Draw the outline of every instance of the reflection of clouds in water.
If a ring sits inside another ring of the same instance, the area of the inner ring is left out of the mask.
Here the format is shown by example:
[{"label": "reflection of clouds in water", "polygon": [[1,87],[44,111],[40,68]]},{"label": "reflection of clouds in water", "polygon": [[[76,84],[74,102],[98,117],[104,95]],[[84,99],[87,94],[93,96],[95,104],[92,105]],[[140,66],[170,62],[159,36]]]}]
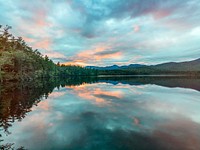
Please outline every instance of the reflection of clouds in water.
[{"label": "reflection of clouds in water", "polygon": [[138,105],[146,111],[148,111],[154,114],[155,115],[159,115],[165,118],[173,118],[175,114],[176,115],[184,116],[191,119],[196,122],[200,123],[200,115],[199,117],[200,111],[200,101],[197,101],[199,96],[200,96],[200,93],[192,90],[179,89],[176,89],[176,94],[173,89],[165,88],[157,87],[158,86],[154,87],[155,91],[154,93],[152,89],[152,91],[153,92],[149,93],[149,99],[145,101],[141,101],[143,102],[139,104]]},{"label": "reflection of clouds in water", "polygon": [[135,86],[131,86],[127,84],[122,84],[120,83],[116,85],[115,88],[118,89],[128,89],[128,91],[133,93],[134,94],[139,95],[143,94],[143,91],[140,89],[144,89],[147,85],[141,86],[139,85]]},{"label": "reflection of clouds in water", "polygon": [[50,110],[51,107],[48,101],[46,100],[41,101],[38,105],[38,108],[36,109],[40,108],[39,109],[47,110],[45,111]]},{"label": "reflection of clouds in water", "polygon": [[[123,150],[136,148],[137,149],[161,149],[163,150],[168,149],[172,150],[178,149],[189,150],[189,147],[198,148],[199,133],[200,127],[198,122],[193,118],[200,113],[198,101],[191,101],[190,98],[192,97],[197,99],[200,95],[200,94],[192,91],[185,93],[186,90],[182,89],[172,89],[155,86],[147,86],[141,87],[119,84],[115,85],[97,83],[99,84],[94,84],[70,87],[53,92],[48,99],[40,102],[37,107],[34,107],[32,112],[21,122],[16,123],[12,128],[12,138],[11,136],[6,139],[9,141],[15,141],[19,146],[23,145],[27,148],[34,149],[66,149],[70,150],[89,149],[116,149]],[[185,142],[189,146],[184,146]]]},{"label": "reflection of clouds in water", "polygon": [[62,92],[56,91],[58,92],[54,92],[50,94],[49,94],[48,98],[56,98],[62,96],[66,94],[66,92]]},{"label": "reflection of clouds in water", "polygon": [[55,91],[49,94],[48,96],[48,100],[44,100],[44,98],[39,104],[38,102],[37,107],[32,107],[32,109],[31,107],[32,111],[39,109],[45,110],[46,111],[51,109],[51,105],[49,101],[49,99],[52,99],[59,98],[65,95],[67,93],[63,91],[59,91],[55,90]]},{"label": "reflection of clouds in water", "polygon": [[140,125],[140,121],[139,118],[135,117],[133,118],[134,122],[135,125]]},{"label": "reflection of clouds in water", "polygon": [[[119,99],[118,100],[122,99],[122,97],[123,93],[119,90],[118,91],[106,90],[105,89],[96,87],[97,84],[92,84],[96,86],[92,86],[87,84],[85,86],[83,85],[81,86],[67,87],[68,89],[71,88],[72,88],[73,93],[84,99],[89,100],[95,102],[95,104],[102,106],[100,105],[106,105],[110,103],[110,100],[115,100]],[[103,85],[105,85],[104,83]]]},{"label": "reflection of clouds in water", "polygon": [[177,147],[182,150],[187,150],[191,149],[198,150],[200,149],[200,126],[199,124],[194,122],[188,118],[185,118],[180,116],[176,116],[176,119],[171,120],[167,122],[159,123],[161,124],[157,125],[157,129],[153,131],[153,137],[158,140],[160,140],[163,145],[167,143],[169,143],[169,149],[174,150],[178,149],[177,148]]}]

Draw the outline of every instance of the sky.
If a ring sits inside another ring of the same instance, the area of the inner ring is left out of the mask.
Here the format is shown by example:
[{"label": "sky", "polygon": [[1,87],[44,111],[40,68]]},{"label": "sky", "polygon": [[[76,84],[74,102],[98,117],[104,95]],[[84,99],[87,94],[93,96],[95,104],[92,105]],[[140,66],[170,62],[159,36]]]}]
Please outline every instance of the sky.
[{"label": "sky", "polygon": [[199,0],[58,0],[36,0],[32,1],[26,0],[0,0],[0,24],[13,26],[11,32],[16,36],[23,37],[27,44],[40,51],[43,55],[47,55],[56,63],[73,64],[86,66],[91,65],[96,65],[100,66],[137,64],[155,64],[173,61],[186,61],[196,59],[200,57],[200,4]]}]

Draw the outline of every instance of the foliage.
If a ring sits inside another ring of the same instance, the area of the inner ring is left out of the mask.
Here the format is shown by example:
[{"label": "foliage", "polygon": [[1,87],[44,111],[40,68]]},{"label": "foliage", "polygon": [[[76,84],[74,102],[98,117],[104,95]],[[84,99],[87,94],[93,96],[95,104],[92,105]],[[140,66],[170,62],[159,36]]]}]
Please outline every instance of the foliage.
[{"label": "foliage", "polygon": [[[78,77],[57,78],[49,78],[45,80],[36,80],[28,82],[18,82],[8,83],[10,84],[4,83],[0,84],[0,130],[4,129],[4,133],[7,135],[10,134],[9,128],[11,127],[13,122],[17,121],[21,121],[25,116],[26,118],[26,114],[31,111],[31,108],[45,98],[49,97],[48,96],[54,89],[55,88],[59,89],[60,87],[81,85],[86,83],[90,83],[97,82],[98,79],[95,77],[90,77],[86,76],[84,77],[76,76]],[[1,142],[1,137],[0,140]]]},{"label": "foliage", "polygon": [[25,42],[21,37],[16,38],[11,34],[7,31],[12,28],[9,26],[7,26],[3,28],[0,25],[0,81],[11,81],[18,80],[32,80],[35,78],[45,78],[63,76],[70,75],[95,75],[98,73],[94,71],[96,70],[87,69],[79,66],[67,66],[61,65],[60,65],[59,61],[57,65],[53,63],[54,62],[47,57],[49,56],[43,56],[37,49],[33,51],[32,47],[28,46]]},{"label": "foliage", "polygon": [[76,66],[70,65],[64,66],[66,65],[61,65],[58,70],[59,70],[59,75],[60,77],[71,76],[96,76],[98,74],[97,70],[85,68],[86,67]]},{"label": "foliage", "polygon": [[100,75],[176,75],[183,76],[181,75],[190,76],[199,76],[200,72],[200,71],[192,71],[176,70],[171,70],[169,69],[167,70],[160,67],[161,68],[149,66],[144,66],[146,67],[134,68],[121,69],[115,70],[99,70],[98,73]]}]

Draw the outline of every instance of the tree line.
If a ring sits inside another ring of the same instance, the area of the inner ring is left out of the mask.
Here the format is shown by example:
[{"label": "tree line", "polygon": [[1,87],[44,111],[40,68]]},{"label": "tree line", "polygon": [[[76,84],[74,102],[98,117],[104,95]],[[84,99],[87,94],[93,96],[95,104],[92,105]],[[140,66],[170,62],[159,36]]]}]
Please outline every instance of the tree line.
[{"label": "tree line", "polygon": [[171,68],[167,69],[169,70],[160,68],[159,69],[155,67],[147,66],[143,66],[145,67],[135,68],[118,69],[114,70],[98,70],[98,75],[137,75],[135,76],[140,75],[150,75],[154,76],[159,75],[169,75],[186,76],[198,76],[200,75],[200,71],[182,71],[176,70],[178,71],[172,70],[169,69]]},{"label": "tree line", "polygon": [[77,75],[75,76],[82,75],[89,76],[93,75],[97,75],[97,71],[93,69],[89,69],[79,66],[74,66],[72,65],[68,66],[57,64],[56,64],[50,59],[49,59],[47,55],[43,56],[38,50],[39,49],[34,49],[26,44],[26,42],[21,38],[23,37],[16,37],[9,33],[9,29],[11,29],[11,26],[6,25],[4,28],[1,24],[0,26],[0,82],[6,81],[25,80],[32,80],[36,78],[62,77],[66,76]]}]

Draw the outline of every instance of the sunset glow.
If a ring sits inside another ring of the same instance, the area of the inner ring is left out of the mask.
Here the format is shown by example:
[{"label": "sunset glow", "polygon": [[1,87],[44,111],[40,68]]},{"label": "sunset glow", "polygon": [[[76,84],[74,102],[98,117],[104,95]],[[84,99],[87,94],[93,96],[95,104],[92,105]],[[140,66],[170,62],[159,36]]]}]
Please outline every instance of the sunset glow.
[{"label": "sunset glow", "polygon": [[[85,66],[88,65],[94,65],[105,66],[117,64],[118,65],[126,65],[129,63],[154,64],[173,61],[185,61],[195,59],[200,55],[199,46],[197,41],[200,41],[200,36],[193,36],[194,30],[200,27],[199,24],[200,6],[199,1],[195,0],[187,1],[189,0],[168,0],[163,2],[162,0],[142,0],[138,1],[134,0],[121,1],[121,0],[106,1],[102,0],[98,1],[83,0],[79,1],[74,0],[58,1],[60,2],[35,0],[33,5],[29,5],[28,1],[22,0],[19,2],[11,0],[6,1],[0,0],[1,9],[0,12],[0,21],[3,25],[7,24],[13,26],[12,33],[17,36],[22,36],[26,42],[39,51],[48,55],[56,64],[58,61],[62,64],[72,64]],[[136,57],[138,59],[132,59]]]}]

